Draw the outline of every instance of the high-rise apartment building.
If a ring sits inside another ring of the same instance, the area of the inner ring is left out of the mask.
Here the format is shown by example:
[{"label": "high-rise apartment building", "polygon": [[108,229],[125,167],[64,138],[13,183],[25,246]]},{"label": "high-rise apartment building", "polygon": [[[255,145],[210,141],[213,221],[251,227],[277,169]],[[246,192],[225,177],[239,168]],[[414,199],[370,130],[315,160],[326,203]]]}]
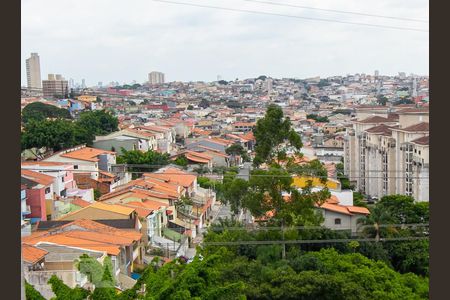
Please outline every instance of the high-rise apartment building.
[{"label": "high-rise apartment building", "polygon": [[154,71],[150,73],[149,72],[148,79],[149,84],[161,84],[165,82],[165,77],[164,73],[155,71]]},{"label": "high-rise apartment building", "polygon": [[42,81],[43,93],[44,98],[51,98],[55,97],[56,98],[60,97],[62,98],[67,96],[69,92],[68,85],[68,81],[63,78],[60,74],[48,74],[48,80],[44,80]]},{"label": "high-rise apartment building", "polygon": [[27,82],[27,87],[30,88],[42,88],[41,81],[40,65],[40,61],[38,53],[31,53],[31,57],[27,59],[26,60]]},{"label": "high-rise apartment building", "polygon": [[395,194],[403,194],[412,196],[417,201],[429,201],[429,112],[427,108],[412,108],[389,112],[386,107],[357,110],[357,118],[353,123],[353,128],[347,131],[344,144],[344,170],[351,180],[355,182],[358,190],[367,195],[380,198],[386,195]]}]

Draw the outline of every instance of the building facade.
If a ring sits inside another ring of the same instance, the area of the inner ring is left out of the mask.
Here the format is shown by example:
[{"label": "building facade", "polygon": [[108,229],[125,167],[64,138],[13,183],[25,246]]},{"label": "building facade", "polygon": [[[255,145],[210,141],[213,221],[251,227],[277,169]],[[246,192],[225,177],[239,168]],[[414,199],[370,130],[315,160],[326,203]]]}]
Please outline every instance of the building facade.
[{"label": "building facade", "polygon": [[38,89],[42,88],[41,82],[40,61],[38,53],[31,53],[31,54],[30,58],[26,59],[27,82],[27,87],[30,89]]},{"label": "building facade", "polygon": [[160,84],[165,83],[165,74],[161,72],[154,71],[150,73],[149,72],[148,78],[149,84]]},{"label": "building facade", "polygon": [[52,74],[49,74],[47,80],[43,80],[42,82],[43,94],[44,98],[60,97],[63,98],[69,93],[68,86],[68,81],[64,79],[61,75],[57,74],[56,75]]},{"label": "building facade", "polygon": [[417,201],[429,201],[429,112],[427,108],[411,108],[397,111],[393,114],[389,114],[383,117],[377,114],[371,116],[367,112],[361,113],[362,117],[352,121],[353,127],[347,130],[344,145],[344,170],[349,179],[355,183],[358,190],[370,196],[380,198],[386,195],[397,194],[411,195]]}]

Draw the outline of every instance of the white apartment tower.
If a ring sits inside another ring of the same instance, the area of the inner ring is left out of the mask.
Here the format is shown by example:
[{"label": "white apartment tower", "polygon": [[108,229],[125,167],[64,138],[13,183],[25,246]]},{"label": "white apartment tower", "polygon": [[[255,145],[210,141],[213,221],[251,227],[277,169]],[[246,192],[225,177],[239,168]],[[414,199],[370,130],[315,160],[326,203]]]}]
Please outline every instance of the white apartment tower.
[{"label": "white apartment tower", "polygon": [[357,110],[357,119],[353,121],[353,128],[347,131],[344,144],[344,172],[349,176],[350,180],[355,182],[358,190],[370,196],[380,198],[386,195],[395,194],[411,195],[417,201],[429,201],[429,112],[427,108],[412,108],[388,112],[385,107],[385,112],[378,108]]},{"label": "white apartment tower", "polygon": [[42,87],[41,82],[40,61],[38,53],[31,53],[31,54],[30,58],[26,59],[27,82],[27,87],[30,88],[40,88]]},{"label": "white apartment tower", "polygon": [[161,84],[165,82],[165,74],[161,72],[154,71],[150,73],[149,72],[148,78],[149,84]]}]

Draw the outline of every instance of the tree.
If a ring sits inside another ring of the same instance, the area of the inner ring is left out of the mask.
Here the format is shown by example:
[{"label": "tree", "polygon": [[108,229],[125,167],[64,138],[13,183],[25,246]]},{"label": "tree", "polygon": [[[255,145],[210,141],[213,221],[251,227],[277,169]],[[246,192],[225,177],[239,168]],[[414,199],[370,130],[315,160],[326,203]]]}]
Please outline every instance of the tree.
[{"label": "tree", "polygon": [[25,295],[27,300],[45,300],[45,299],[34,287],[34,286],[25,281]]},{"label": "tree", "polygon": [[[117,297],[114,285],[114,280],[112,274],[112,266],[109,266],[106,262],[105,264],[101,281],[96,287],[93,294],[92,295],[92,300],[115,300],[118,298]],[[109,262],[111,261],[109,257],[108,256]]]},{"label": "tree", "polygon": [[189,162],[185,155],[183,154],[179,156],[175,159],[174,164],[178,165],[179,166],[185,167],[187,166]]},{"label": "tree", "polygon": [[147,165],[143,167],[140,166],[136,167],[133,166],[128,168],[132,172],[139,172],[133,174],[133,178],[137,178],[139,173],[151,172],[157,170],[161,167],[169,163],[169,154],[165,153],[163,154],[156,151],[149,150],[145,152],[138,150],[132,150],[128,151],[121,147],[121,155],[117,156],[117,164],[128,164]]},{"label": "tree", "polygon": [[316,122],[327,123],[329,122],[329,120],[327,116],[324,116],[322,117],[316,114],[309,114],[305,117],[308,119],[312,119],[316,121]]},{"label": "tree", "polygon": [[238,155],[241,156],[243,161],[250,161],[250,159],[244,148],[238,143],[236,143],[232,145],[225,149],[226,154],[230,155],[234,157]]},{"label": "tree", "polygon": [[349,189],[353,190],[354,189],[354,185],[350,184],[350,181],[348,177],[344,173],[344,164],[342,163],[338,163],[336,166],[337,175],[337,179],[340,181],[342,190],[343,189]]},{"label": "tree", "polygon": [[202,108],[206,108],[210,106],[209,103],[209,101],[205,99],[202,99],[199,104],[198,106]]},{"label": "tree", "polygon": [[378,95],[377,97],[377,101],[379,105],[383,106],[387,106],[386,105],[388,101],[388,98],[386,96],[382,95]]},{"label": "tree", "polygon": [[189,104],[191,105],[188,105],[187,110],[193,110],[194,109],[193,105]]},{"label": "tree", "polygon": [[394,223],[400,224],[429,223],[429,206],[428,202],[415,202],[413,197],[404,195],[391,195],[382,197],[376,206],[390,214]]},{"label": "tree", "polygon": [[264,118],[258,120],[255,128],[253,132],[256,140],[254,164],[257,166],[264,162],[271,163],[280,151],[284,151],[285,148],[289,146],[294,148],[298,151],[303,147],[300,136],[291,127],[291,123],[289,118],[284,118],[282,109],[278,106],[272,103],[267,109],[266,113]]},{"label": "tree", "polygon": [[220,195],[220,199],[222,203],[226,204],[230,204],[231,210],[234,214],[234,216],[238,214],[243,205],[243,200],[247,192],[248,186],[248,182],[245,180],[240,178],[236,178],[231,181],[224,183],[222,187],[221,187],[223,192]]},{"label": "tree", "polygon": [[[279,245],[259,247],[257,257],[252,258],[244,254],[238,255],[228,247],[216,247],[213,252],[211,248],[205,249],[203,261],[196,257],[192,263],[186,264],[179,260],[175,260],[158,268],[149,267],[143,276],[141,282],[146,284],[147,292],[144,299],[322,299],[326,300],[369,299],[428,299],[428,280],[412,274],[401,274],[396,272],[383,263],[371,260],[357,253],[345,254],[339,254],[335,249],[326,249],[316,252],[301,253],[293,247],[288,253],[286,260],[281,260]],[[223,235],[233,234],[230,230]]]},{"label": "tree", "polygon": [[83,112],[80,114],[80,118],[77,124],[82,128],[86,129],[90,134],[95,135],[105,135],[118,130],[118,119],[108,112],[104,110],[94,110],[96,111]]},{"label": "tree", "polygon": [[36,120],[30,120],[24,125],[24,130],[21,134],[22,149],[27,149],[35,147],[38,148],[46,147],[48,149],[53,149],[55,152],[65,148],[74,146],[78,143],[78,139],[75,130],[74,124],[70,121],[59,119],[56,120],[44,120],[40,121]]},{"label": "tree", "polygon": [[[374,236],[377,243],[380,239],[381,232],[386,230],[381,229],[381,225],[392,224],[393,218],[391,214],[387,211],[383,209],[379,206],[376,206],[370,210],[370,214],[364,218],[358,219],[358,223],[364,226],[371,226],[369,227],[364,227],[363,232],[367,235]],[[393,228],[387,228],[387,231],[391,231],[396,230]]]},{"label": "tree", "polygon": [[41,102],[33,102],[24,107],[22,111],[22,119],[25,124],[31,120],[36,120],[41,121],[48,118],[53,118],[70,119],[72,118],[69,111],[63,108],[59,108],[53,105],[46,104]]},{"label": "tree", "polygon": [[87,298],[89,296],[90,292],[82,288],[78,287],[76,287],[72,289],[69,287],[61,280],[55,275],[52,275],[52,276],[48,282],[51,286],[53,293],[57,296],[53,299],[56,300],[64,300],[68,299],[75,300],[83,300]]}]

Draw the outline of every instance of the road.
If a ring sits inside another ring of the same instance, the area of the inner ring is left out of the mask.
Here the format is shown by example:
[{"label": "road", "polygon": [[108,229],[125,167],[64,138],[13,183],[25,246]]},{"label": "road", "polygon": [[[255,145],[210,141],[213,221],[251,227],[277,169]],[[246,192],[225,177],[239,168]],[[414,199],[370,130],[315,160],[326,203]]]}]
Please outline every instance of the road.
[{"label": "road", "polygon": [[244,179],[248,181],[250,176],[250,172],[252,167],[252,164],[249,162],[245,162],[244,165],[245,166],[241,169],[240,170],[237,176],[239,178]]}]

